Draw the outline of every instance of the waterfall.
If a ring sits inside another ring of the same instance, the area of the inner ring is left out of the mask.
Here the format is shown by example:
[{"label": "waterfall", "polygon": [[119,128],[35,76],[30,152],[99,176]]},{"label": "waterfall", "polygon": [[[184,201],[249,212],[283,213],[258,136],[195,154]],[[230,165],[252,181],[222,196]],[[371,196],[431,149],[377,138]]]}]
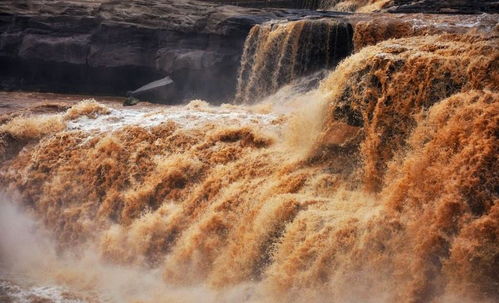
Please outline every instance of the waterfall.
[{"label": "waterfall", "polygon": [[245,42],[239,74],[236,98],[236,103],[251,104],[274,92],[282,86],[300,77],[324,68],[332,68],[341,60],[350,54],[352,50],[352,27],[347,23],[331,20],[323,19],[319,20],[304,20],[282,23],[272,23],[253,26]]}]

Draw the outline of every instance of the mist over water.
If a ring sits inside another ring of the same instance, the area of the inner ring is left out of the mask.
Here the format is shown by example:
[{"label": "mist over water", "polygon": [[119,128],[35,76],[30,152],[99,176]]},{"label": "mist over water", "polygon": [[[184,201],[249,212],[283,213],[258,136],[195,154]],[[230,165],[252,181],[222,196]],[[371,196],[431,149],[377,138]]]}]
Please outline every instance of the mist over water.
[{"label": "mist over water", "polygon": [[42,302],[72,303],[83,302],[134,302],[138,301],[153,302],[163,300],[176,302],[178,298],[192,302],[204,301],[209,302],[215,302],[214,292],[202,287],[184,288],[180,287],[170,288],[162,282],[160,273],[156,270],[130,266],[122,266],[110,264],[100,259],[91,244],[83,247],[79,253],[58,251],[57,245],[47,232],[43,231],[36,219],[22,211],[4,196],[0,205],[0,225],[2,232],[0,242],[3,274],[0,278],[0,285],[1,295],[15,302],[30,302],[38,300]]},{"label": "mist over water", "polygon": [[[296,51],[308,22],[255,27],[248,38],[257,49],[246,49],[241,70],[238,105],[211,106],[199,99],[183,106],[133,109],[117,108],[86,100],[64,112],[38,116],[18,116],[2,124],[2,161],[0,180],[7,193],[0,203],[0,233],[1,261],[12,276],[0,294],[13,297],[16,289],[32,292],[32,284],[46,286],[54,302],[235,302],[492,302],[498,299],[499,214],[497,184],[499,140],[497,37],[486,39],[478,35],[434,35],[391,40],[359,50],[329,72],[287,74],[306,65]],[[339,30],[338,24],[315,25],[329,34]],[[261,81],[274,85],[261,88]],[[274,83],[262,79],[271,76]]]}]

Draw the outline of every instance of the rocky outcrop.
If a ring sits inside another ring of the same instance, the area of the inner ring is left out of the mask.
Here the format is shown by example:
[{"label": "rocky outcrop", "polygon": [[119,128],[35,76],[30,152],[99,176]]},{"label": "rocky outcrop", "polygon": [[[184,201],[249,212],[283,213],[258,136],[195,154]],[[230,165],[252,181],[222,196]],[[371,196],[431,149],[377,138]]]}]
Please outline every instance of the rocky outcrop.
[{"label": "rocky outcrop", "polygon": [[388,12],[399,13],[443,13],[447,14],[451,13],[468,14],[473,14],[486,12],[489,13],[499,13],[499,1],[489,0],[441,0],[437,1],[431,0],[392,0],[390,5],[387,9]]},{"label": "rocky outcrop", "polygon": [[354,45],[355,51],[359,51],[366,46],[373,45],[389,39],[396,39],[406,37],[411,37],[433,35],[446,33],[451,34],[466,34],[479,35],[489,39],[497,36],[497,15],[492,14],[468,15],[432,14],[400,14],[376,13],[374,14],[356,14],[351,16],[349,20],[354,26]]},{"label": "rocky outcrop", "polygon": [[[249,31],[254,25],[274,20],[284,20],[293,21],[307,19],[329,18],[353,24],[356,50],[387,39],[444,32],[465,32],[473,28],[489,32],[494,30],[496,15],[483,15],[448,17],[444,15],[433,15],[378,14],[374,15],[290,9],[255,9],[188,0],[119,0],[95,1],[6,0],[0,3],[0,90],[34,90],[67,93],[76,93],[125,96],[127,91],[132,91],[154,81],[168,77],[173,80],[175,89],[169,89],[167,98],[154,98],[147,100],[165,103],[176,103],[186,99],[200,98],[213,103],[227,102],[234,97],[243,45]],[[393,10],[406,9],[416,1],[399,1],[389,2]],[[335,45],[351,45],[350,38],[344,38],[350,41],[336,41]],[[487,5],[493,9],[495,1],[481,1]],[[439,3],[467,3],[471,1],[444,1]],[[424,1],[418,1],[422,6]]]},{"label": "rocky outcrop", "polygon": [[437,1],[433,0],[270,0],[204,0],[204,1],[251,7],[277,7],[300,8],[366,12],[379,11],[398,13],[444,13],[473,14],[486,12],[487,13],[499,13],[499,1],[495,0],[441,0]]},{"label": "rocky outcrop", "polygon": [[337,13],[317,12],[302,10],[258,10],[203,2],[174,0],[60,1],[37,0],[25,1],[14,0],[0,2],[0,88],[49,91],[55,92],[122,95],[148,83],[169,76],[176,84],[176,100],[199,98],[214,102],[221,102],[233,96],[236,85],[239,63],[245,38],[252,26],[273,19],[299,19],[308,16],[341,16]]}]

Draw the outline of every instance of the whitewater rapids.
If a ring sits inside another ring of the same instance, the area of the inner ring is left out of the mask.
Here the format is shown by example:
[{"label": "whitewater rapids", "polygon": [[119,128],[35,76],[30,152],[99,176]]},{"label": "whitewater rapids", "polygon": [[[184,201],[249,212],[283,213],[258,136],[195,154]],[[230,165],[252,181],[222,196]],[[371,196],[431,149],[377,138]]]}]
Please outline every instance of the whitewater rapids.
[{"label": "whitewater rapids", "polygon": [[[274,104],[271,97],[256,105],[213,107],[199,100],[174,108],[124,109],[88,100],[53,114],[8,116],[0,127],[2,135],[0,181],[6,193],[2,201],[2,230],[12,230],[0,238],[2,262],[15,275],[0,284],[1,295],[13,301],[24,291],[55,302],[220,302],[492,302],[499,298],[497,267],[499,225],[497,139],[499,126],[498,99],[497,40],[463,35],[439,35],[386,41],[366,48],[346,59],[320,83],[320,87],[298,95],[284,104]],[[35,292],[31,284],[45,286],[51,297]]]}]

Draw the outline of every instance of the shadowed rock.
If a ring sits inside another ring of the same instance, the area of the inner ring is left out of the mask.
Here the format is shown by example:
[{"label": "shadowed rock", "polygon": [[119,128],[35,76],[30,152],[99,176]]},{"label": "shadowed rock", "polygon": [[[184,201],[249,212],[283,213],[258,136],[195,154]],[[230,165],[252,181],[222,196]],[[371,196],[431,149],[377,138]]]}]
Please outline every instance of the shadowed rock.
[{"label": "shadowed rock", "polygon": [[[0,2],[0,90],[36,90],[53,92],[124,96],[126,92],[150,82],[169,76],[175,83],[175,100],[194,99],[203,99],[212,103],[228,102],[234,97],[244,42],[251,28],[255,25],[274,20],[294,20],[328,18],[354,25],[355,49],[387,39],[423,34],[432,34],[442,32],[455,32],[454,28],[462,27],[461,32],[480,27],[469,24],[482,24],[490,18],[495,25],[494,15],[469,17],[463,22],[464,16],[437,15],[450,17],[444,20],[434,20],[426,15],[364,14],[354,14],[293,9],[255,9],[187,0],[170,0],[60,1],[34,0],[29,1],[7,0]],[[350,37],[334,43],[340,47],[351,44]],[[407,1],[395,1],[400,9],[410,7]],[[438,4],[428,4],[424,10],[432,11]],[[493,8],[496,1],[484,1]],[[306,43],[301,43],[298,47],[305,47]]]},{"label": "shadowed rock", "polygon": [[499,1],[491,0],[441,0],[437,1],[431,0],[421,0],[417,1],[411,0],[393,0],[391,4],[387,9],[388,12],[401,13],[440,13],[473,14],[486,12],[489,13],[499,13]]},{"label": "shadowed rock", "polygon": [[17,89],[72,93],[124,95],[128,91],[149,82],[169,76],[175,82],[178,98],[199,98],[212,102],[225,102],[234,95],[240,59],[245,38],[253,25],[276,19],[299,19],[309,16],[342,16],[346,14],[300,10],[261,10],[194,1],[178,0],[124,1],[58,1],[36,0],[28,1],[11,0],[0,2],[0,89]]}]

